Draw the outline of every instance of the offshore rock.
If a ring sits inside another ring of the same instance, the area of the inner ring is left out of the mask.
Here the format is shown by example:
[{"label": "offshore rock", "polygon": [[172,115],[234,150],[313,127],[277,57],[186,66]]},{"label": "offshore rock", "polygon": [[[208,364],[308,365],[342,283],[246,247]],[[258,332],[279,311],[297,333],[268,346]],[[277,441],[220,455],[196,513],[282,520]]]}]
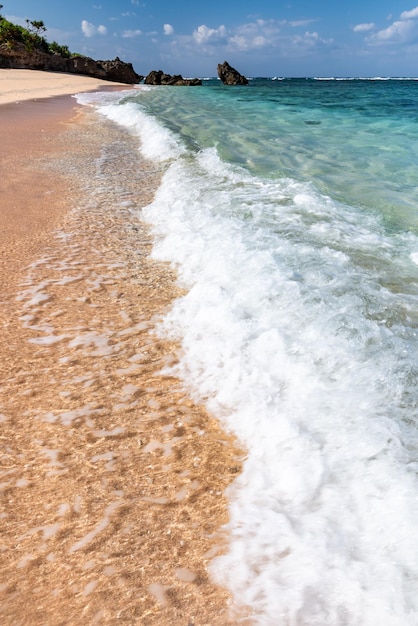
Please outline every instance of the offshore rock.
[{"label": "offshore rock", "polygon": [[240,74],[235,68],[231,67],[227,61],[222,64],[218,64],[217,68],[218,76],[223,84],[230,85],[248,85],[248,81],[246,77]]},{"label": "offshore rock", "polygon": [[202,81],[198,78],[186,79],[179,75],[172,75],[164,73],[162,70],[152,70],[146,77],[143,84],[152,85],[161,85],[184,86],[197,86],[202,85]]},{"label": "offshore rock", "polygon": [[91,58],[78,55],[64,57],[58,54],[48,53],[38,49],[28,50],[23,44],[16,42],[11,49],[5,44],[0,44],[0,68],[17,69],[30,69],[46,71],[52,71],[84,75],[99,79],[130,84],[137,84],[144,78],[135,72],[131,64],[122,62],[118,57],[112,61],[96,61]]}]

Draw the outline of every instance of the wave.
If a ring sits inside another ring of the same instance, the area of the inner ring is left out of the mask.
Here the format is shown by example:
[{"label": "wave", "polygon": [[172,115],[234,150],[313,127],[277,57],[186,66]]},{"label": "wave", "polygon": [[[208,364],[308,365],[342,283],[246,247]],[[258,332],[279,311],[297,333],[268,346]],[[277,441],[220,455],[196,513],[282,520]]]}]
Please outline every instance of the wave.
[{"label": "wave", "polygon": [[[291,624],[412,626],[418,619],[418,599],[415,592],[418,573],[416,478],[417,430],[412,418],[416,408],[418,300],[406,290],[418,249],[417,238],[410,234],[387,235],[377,218],[336,202],[309,185],[289,178],[268,181],[222,161],[215,148],[189,152],[179,138],[146,113],[135,103],[99,107],[101,113],[138,133],[145,156],[166,162],[166,171],[154,201],[142,211],[156,238],[152,256],[174,264],[187,295],[177,300],[159,328],[159,333],[182,342],[181,362],[169,371],[182,379],[192,396],[205,404],[240,440],[248,452],[243,471],[230,490],[229,549],[210,566],[213,577],[231,590],[237,602],[252,607],[258,624]],[[404,289],[392,289],[391,275],[395,276]]]}]

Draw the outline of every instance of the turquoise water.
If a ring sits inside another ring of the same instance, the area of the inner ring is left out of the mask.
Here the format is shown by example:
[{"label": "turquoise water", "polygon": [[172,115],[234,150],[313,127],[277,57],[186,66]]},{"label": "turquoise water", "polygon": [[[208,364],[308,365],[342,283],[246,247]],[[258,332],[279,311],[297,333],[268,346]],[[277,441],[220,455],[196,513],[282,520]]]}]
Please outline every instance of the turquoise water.
[{"label": "turquoise water", "polygon": [[259,79],[251,82],[250,86],[227,90],[216,81],[206,83],[204,87],[184,94],[180,88],[168,93],[163,90],[141,95],[141,101],[148,111],[185,140],[187,145],[198,149],[215,146],[223,159],[241,165],[255,175],[272,178],[287,176],[305,181],[312,181],[318,189],[339,201],[365,208],[383,215],[389,227],[418,230],[418,180],[418,81],[323,81],[306,79],[277,81]]},{"label": "turquoise water", "polygon": [[138,148],[165,173],[153,202],[140,213],[150,225],[154,239],[153,256],[173,264],[185,293],[162,319],[158,332],[181,343],[180,361],[170,372],[238,438],[247,454],[242,473],[230,488],[229,549],[209,565],[212,577],[231,591],[236,605],[250,606],[260,626],[415,626],[418,622],[418,480],[418,220],[418,126],[418,81],[394,80],[255,80],[247,87],[228,88],[209,80],[200,88],[139,88],[129,93],[86,96],[104,118],[117,122],[138,137]]}]

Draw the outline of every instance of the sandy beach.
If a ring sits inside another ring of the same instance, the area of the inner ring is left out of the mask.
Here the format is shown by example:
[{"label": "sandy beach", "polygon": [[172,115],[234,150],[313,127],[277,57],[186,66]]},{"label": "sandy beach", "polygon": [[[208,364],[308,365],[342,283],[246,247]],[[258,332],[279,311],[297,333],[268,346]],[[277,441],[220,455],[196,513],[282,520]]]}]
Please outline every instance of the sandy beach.
[{"label": "sandy beach", "polygon": [[162,375],[160,369],[176,360],[179,346],[160,341],[153,329],[178,292],[171,269],[150,259],[151,242],[146,227],[136,215],[152,198],[162,173],[139,155],[135,138],[126,133],[123,152],[118,149],[121,131],[86,107],[80,107],[68,94],[101,88],[127,88],[88,78],[22,70],[0,70],[0,244],[0,277],[2,309],[0,415],[2,505],[1,510],[0,620],[3,625],[114,624],[209,626],[235,624],[239,619],[229,614],[230,598],[209,577],[205,566],[227,541],[220,531],[228,516],[225,489],[240,470],[243,453],[203,408],[194,404],[175,379]]},{"label": "sandy beach", "polygon": [[73,94],[82,91],[93,91],[103,87],[128,88],[130,87],[125,84],[106,81],[83,76],[23,69],[16,70],[4,69],[0,69],[0,104],[14,103],[23,101],[62,95]]}]

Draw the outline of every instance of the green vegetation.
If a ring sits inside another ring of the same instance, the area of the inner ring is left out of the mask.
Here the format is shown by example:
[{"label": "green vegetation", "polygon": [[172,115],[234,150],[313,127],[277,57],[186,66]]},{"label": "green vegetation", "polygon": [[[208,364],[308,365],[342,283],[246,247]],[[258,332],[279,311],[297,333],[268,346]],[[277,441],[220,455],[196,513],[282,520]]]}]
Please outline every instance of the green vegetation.
[{"label": "green vegetation", "polygon": [[[18,44],[23,44],[28,52],[32,52],[38,50],[48,54],[55,54],[67,58],[71,56],[71,53],[67,46],[63,46],[55,42],[49,43],[43,36],[46,30],[45,23],[41,20],[36,20],[32,21],[26,18],[27,28],[18,25],[8,21],[0,13],[0,45],[4,45],[11,50]],[[0,3],[0,12],[3,7]]]}]

